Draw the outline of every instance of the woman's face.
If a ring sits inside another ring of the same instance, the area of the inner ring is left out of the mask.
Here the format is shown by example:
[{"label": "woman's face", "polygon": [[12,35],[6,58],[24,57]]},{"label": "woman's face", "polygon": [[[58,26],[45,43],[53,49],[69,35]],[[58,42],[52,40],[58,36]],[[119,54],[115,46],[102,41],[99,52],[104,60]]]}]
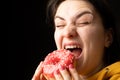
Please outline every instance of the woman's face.
[{"label": "woman's face", "polygon": [[54,34],[56,45],[58,49],[67,49],[73,52],[77,61],[77,65],[76,67],[79,73],[85,75],[89,75],[89,73],[96,71],[102,66],[100,65],[104,62],[102,60],[104,52],[104,48],[107,44],[107,36],[102,23],[101,19],[99,15],[95,10],[93,6],[86,0],[67,0],[63,2],[59,5],[59,6],[57,10],[54,18],[55,26],[55,34]]}]

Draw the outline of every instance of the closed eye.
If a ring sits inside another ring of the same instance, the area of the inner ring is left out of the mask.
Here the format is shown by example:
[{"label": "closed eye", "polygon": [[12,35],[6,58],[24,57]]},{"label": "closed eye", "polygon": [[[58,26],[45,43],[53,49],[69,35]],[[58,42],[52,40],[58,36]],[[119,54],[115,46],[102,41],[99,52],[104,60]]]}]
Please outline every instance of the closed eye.
[{"label": "closed eye", "polygon": [[84,23],[79,23],[82,24],[89,24],[89,22],[82,22]]},{"label": "closed eye", "polygon": [[85,22],[76,23],[76,26],[78,26],[82,27],[90,24],[91,23],[87,21]]},{"label": "closed eye", "polygon": [[76,25],[82,27],[80,26],[85,26],[91,24],[93,20],[93,15],[91,14],[86,13],[86,14],[81,15],[83,16],[78,17],[76,21],[75,20]]},{"label": "closed eye", "polygon": [[57,28],[64,27],[66,25],[56,25]]},{"label": "closed eye", "polygon": [[82,22],[79,24],[89,24],[91,22]]}]

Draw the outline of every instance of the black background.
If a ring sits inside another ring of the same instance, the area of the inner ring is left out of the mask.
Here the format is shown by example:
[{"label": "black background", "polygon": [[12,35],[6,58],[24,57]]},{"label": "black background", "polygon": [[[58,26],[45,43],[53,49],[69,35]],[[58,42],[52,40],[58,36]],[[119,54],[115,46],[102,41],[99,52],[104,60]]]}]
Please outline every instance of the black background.
[{"label": "black background", "polygon": [[[12,23],[9,23],[8,26],[8,79],[15,80],[31,80],[32,77],[36,68],[40,61],[44,59],[44,58],[47,54],[48,53],[56,49],[55,43],[54,42],[53,33],[54,33],[52,28],[50,25],[46,24],[46,19],[45,21],[46,15],[46,6],[47,0],[18,0],[20,1],[15,0],[17,1],[12,1],[12,9],[9,11],[12,11],[12,18],[10,21],[12,20]],[[118,27],[119,25],[120,27],[119,21],[120,23],[120,6],[118,0],[110,0],[110,2],[111,4],[116,17]]]}]

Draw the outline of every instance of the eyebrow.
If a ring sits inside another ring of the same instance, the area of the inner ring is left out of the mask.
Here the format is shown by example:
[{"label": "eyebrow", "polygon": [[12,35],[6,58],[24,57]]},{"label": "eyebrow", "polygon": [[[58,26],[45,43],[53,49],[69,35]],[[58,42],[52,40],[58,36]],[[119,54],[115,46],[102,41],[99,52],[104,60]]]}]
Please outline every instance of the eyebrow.
[{"label": "eyebrow", "polygon": [[55,16],[55,18],[54,19],[58,18],[62,20],[66,20],[64,18],[59,16]]},{"label": "eyebrow", "polygon": [[82,12],[79,12],[75,15],[75,19],[77,19],[83,15],[85,14],[89,14],[93,15],[93,13],[89,11],[83,11],[85,12],[80,13]]},{"label": "eyebrow", "polygon": [[[78,19],[79,18],[83,15],[85,14],[89,14],[93,15],[93,13],[89,11],[82,11],[84,12],[80,12],[76,13],[74,19]],[[59,16],[56,15],[54,19],[58,18],[62,20],[66,20],[64,18],[58,15]]]}]

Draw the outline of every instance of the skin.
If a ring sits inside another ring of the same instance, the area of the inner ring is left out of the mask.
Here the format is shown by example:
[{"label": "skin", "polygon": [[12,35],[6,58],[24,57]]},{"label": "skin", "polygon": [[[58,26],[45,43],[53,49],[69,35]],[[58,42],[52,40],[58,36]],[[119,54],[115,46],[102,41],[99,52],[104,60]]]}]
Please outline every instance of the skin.
[{"label": "skin", "polygon": [[[104,27],[101,19],[99,14],[95,11],[94,7],[86,0],[67,0],[63,2],[62,2],[58,8],[54,18],[55,26],[55,31],[54,36],[57,48],[60,49],[64,49],[66,45],[67,46],[76,46],[76,45],[83,49],[82,50],[82,51],[78,58],[76,59],[77,63],[76,62],[77,66],[75,68],[72,64],[71,66],[70,64],[69,71],[63,68],[60,68],[60,72],[55,72],[55,80],[72,80],[73,77],[73,80],[82,80],[86,79],[94,74],[104,67],[103,62],[103,56],[105,48],[105,47],[109,47],[109,46],[111,39],[111,32],[104,29]],[[39,69],[37,69],[32,79],[33,80],[43,80],[39,78],[42,72],[40,65],[39,64]],[[79,51],[73,51],[74,55],[75,54]]]}]

